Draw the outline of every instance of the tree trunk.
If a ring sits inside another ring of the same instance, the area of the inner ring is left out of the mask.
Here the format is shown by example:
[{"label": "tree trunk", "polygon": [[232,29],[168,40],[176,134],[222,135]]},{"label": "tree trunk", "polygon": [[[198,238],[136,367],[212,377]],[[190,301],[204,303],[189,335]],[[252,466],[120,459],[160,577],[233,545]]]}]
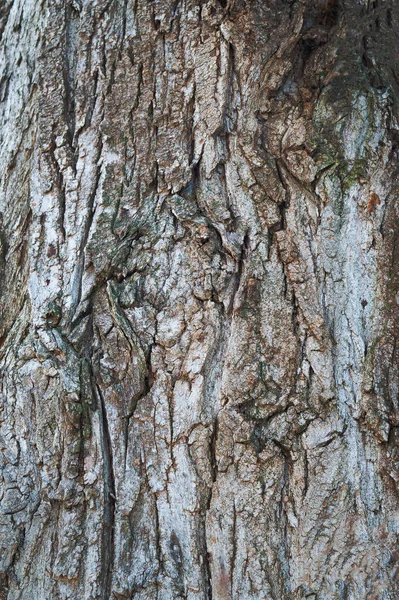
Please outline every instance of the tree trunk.
[{"label": "tree trunk", "polygon": [[0,315],[0,600],[124,599],[147,600],[396,600],[399,596],[399,348],[399,228],[399,6],[394,0],[2,0],[0,7]]}]

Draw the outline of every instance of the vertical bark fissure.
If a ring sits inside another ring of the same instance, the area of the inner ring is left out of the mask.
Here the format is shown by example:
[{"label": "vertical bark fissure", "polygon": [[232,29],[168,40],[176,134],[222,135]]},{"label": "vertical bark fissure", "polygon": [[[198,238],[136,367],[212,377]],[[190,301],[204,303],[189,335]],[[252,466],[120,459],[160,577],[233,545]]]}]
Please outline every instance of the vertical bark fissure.
[{"label": "vertical bark fissure", "polygon": [[245,265],[245,261],[247,257],[248,251],[250,247],[250,242],[248,234],[245,234],[243,242],[241,248],[241,252],[238,258],[236,271],[233,288],[231,295],[229,305],[226,311],[227,316],[232,317],[234,310],[234,305],[239,292],[242,281]]},{"label": "vertical bark fissure", "polygon": [[104,490],[104,509],[103,522],[102,545],[102,593],[104,600],[108,600],[111,596],[113,572],[114,550],[114,540],[115,510],[116,502],[115,479],[113,461],[112,446],[104,397],[99,386],[96,386],[98,401],[98,408],[100,419],[101,441],[103,468]]},{"label": "vertical bark fissure", "polygon": [[236,540],[237,532],[237,513],[235,503],[233,499],[233,512],[232,535],[232,546],[231,569],[231,596],[234,597],[234,573],[236,565],[237,551],[237,538]]},{"label": "vertical bark fissure", "polygon": [[101,177],[101,165],[98,164],[102,153],[102,143],[100,141],[96,159],[97,166],[92,190],[87,201],[87,215],[79,250],[74,278],[72,284],[72,304],[70,314],[70,322],[74,319],[78,305],[81,299],[82,289],[82,281],[85,264],[85,251],[94,217],[95,209],[95,200],[99,188]]}]

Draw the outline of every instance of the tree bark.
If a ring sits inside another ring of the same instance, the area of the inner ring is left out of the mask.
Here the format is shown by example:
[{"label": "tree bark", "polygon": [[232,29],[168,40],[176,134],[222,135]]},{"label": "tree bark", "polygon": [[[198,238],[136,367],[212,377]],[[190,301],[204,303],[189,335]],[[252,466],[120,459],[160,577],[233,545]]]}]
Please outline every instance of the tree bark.
[{"label": "tree bark", "polygon": [[399,311],[399,168],[399,6],[391,0],[2,0],[0,7],[0,363],[0,600],[122,599],[149,600],[396,600],[399,596],[398,572],[399,492]]}]

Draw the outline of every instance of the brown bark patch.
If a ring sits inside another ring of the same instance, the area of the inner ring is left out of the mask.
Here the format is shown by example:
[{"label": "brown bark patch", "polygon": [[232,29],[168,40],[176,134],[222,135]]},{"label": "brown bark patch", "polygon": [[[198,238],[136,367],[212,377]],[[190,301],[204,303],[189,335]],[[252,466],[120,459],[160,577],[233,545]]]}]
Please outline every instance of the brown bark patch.
[{"label": "brown bark patch", "polygon": [[368,200],[367,209],[368,214],[371,214],[374,210],[376,206],[381,204],[381,201],[379,195],[374,192],[372,192],[369,196]]}]

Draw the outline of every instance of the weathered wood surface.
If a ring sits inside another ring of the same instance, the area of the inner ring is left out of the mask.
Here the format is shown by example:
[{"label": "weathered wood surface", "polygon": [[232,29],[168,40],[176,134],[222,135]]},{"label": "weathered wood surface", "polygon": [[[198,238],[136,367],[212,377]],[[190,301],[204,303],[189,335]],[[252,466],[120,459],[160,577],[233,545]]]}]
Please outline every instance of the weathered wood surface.
[{"label": "weathered wood surface", "polygon": [[0,598],[4,600],[130,599],[141,600],[397,600],[399,511],[398,301],[399,9],[395,1],[306,0],[2,0],[0,7],[0,368]]}]

